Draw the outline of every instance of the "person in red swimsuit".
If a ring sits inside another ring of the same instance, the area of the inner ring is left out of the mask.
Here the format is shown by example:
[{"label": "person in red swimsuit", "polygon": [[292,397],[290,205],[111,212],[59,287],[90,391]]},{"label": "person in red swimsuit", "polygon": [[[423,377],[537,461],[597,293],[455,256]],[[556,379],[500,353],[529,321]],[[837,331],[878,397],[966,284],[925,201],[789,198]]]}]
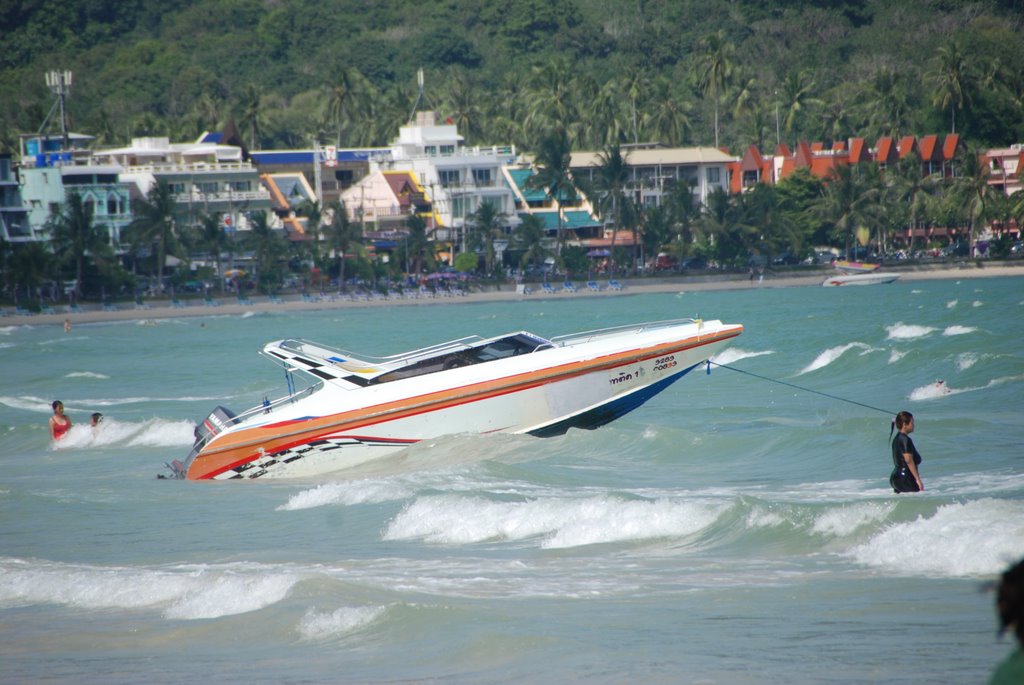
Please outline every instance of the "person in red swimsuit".
[{"label": "person in red swimsuit", "polygon": [[61,401],[57,400],[52,403],[53,413],[49,421],[52,439],[56,441],[62,439],[72,426],[72,422],[70,418],[64,414],[64,407]]}]

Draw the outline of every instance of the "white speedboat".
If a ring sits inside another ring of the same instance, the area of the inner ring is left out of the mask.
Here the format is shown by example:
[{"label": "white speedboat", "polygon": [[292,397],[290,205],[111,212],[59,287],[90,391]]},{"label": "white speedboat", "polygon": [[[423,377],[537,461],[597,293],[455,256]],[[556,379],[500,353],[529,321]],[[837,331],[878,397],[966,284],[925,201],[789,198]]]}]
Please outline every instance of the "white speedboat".
[{"label": "white speedboat", "polygon": [[[170,465],[177,476],[192,479],[228,479],[270,477],[305,477],[349,468],[423,440],[464,433],[525,433],[543,437],[560,434],[572,427],[596,428],[633,410],[721,350],[743,331],[742,325],[689,319],[617,327],[547,339],[523,331],[486,339],[474,336],[385,358],[361,357],[304,340],[279,340],[266,345],[261,354],[285,367],[289,394],[236,415],[219,406],[196,428],[196,443],[184,463],[177,460]],[[313,382],[308,387],[295,391],[294,374]]]},{"label": "white speedboat", "polygon": [[872,271],[867,273],[839,273],[827,278],[822,282],[822,286],[827,286],[872,285],[895,282],[901,275],[897,273]]}]

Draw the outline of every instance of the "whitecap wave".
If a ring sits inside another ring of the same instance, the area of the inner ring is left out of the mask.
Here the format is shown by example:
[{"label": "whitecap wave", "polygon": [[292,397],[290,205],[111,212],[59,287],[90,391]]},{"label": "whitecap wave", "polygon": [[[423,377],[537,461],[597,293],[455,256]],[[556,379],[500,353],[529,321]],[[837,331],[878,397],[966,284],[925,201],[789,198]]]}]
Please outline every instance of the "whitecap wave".
[{"label": "whitecap wave", "polygon": [[817,516],[812,526],[812,532],[841,537],[850,535],[863,527],[883,521],[891,515],[896,506],[895,502],[882,503],[878,502],[867,502],[842,506],[831,509]]},{"label": "whitecap wave", "polygon": [[955,326],[950,326],[945,329],[942,334],[944,336],[952,336],[968,334],[976,331],[977,327],[970,327],[966,326],[954,325]]},{"label": "whitecap wave", "polygon": [[728,508],[729,504],[684,502],[669,500],[625,500],[619,497],[605,496],[576,499],[549,498],[515,502],[496,502],[477,497],[442,496],[421,497],[409,505],[388,525],[383,537],[388,540],[406,540],[419,539],[438,544],[468,544],[497,540],[541,539],[541,547],[546,549],[567,548],[596,544],[667,538],[682,538],[695,534],[711,525]]},{"label": "whitecap wave", "polygon": [[898,322],[892,326],[887,326],[886,329],[888,333],[887,339],[896,340],[906,340],[924,337],[937,330],[933,327],[905,324],[902,322]]},{"label": "whitecap wave", "polygon": [[775,352],[770,350],[762,351],[750,351],[739,348],[727,348],[720,353],[712,357],[711,360],[719,364],[729,364],[744,359],[773,354]]},{"label": "whitecap wave", "polygon": [[952,388],[940,380],[936,382],[914,389],[908,397],[909,400],[914,401],[928,400],[959,393],[964,391]]},{"label": "whitecap wave", "polygon": [[65,378],[80,378],[103,379],[109,379],[110,377],[104,374],[93,372],[84,371],[80,372],[71,372],[65,375]]},{"label": "whitecap wave", "polygon": [[161,610],[165,618],[189,620],[214,618],[254,611],[281,601],[300,579],[297,574],[250,567],[183,567],[171,569],[144,569],[125,567],[103,567],[7,558],[0,560],[0,606],[26,606],[38,604],[55,604],[90,609],[127,609],[150,608]]},{"label": "whitecap wave", "polygon": [[972,307],[977,308],[983,306],[983,302],[981,301],[977,301],[977,300],[972,303]]},{"label": "whitecap wave", "polygon": [[386,607],[344,607],[331,612],[319,612],[312,610],[308,611],[299,622],[297,629],[300,635],[306,640],[319,640],[353,633],[378,620],[386,611]]},{"label": "whitecap wave", "polygon": [[337,504],[350,505],[369,503],[378,503],[408,498],[415,494],[414,490],[403,484],[392,480],[361,480],[349,482],[327,483],[295,494],[284,504],[276,509],[282,511],[293,511]]},{"label": "whitecap wave", "polygon": [[866,344],[859,342],[848,343],[848,344],[827,349],[819,354],[813,362],[799,371],[797,375],[802,375],[825,367],[834,362],[847,352],[854,349],[860,349],[862,355],[878,350]]},{"label": "whitecap wave", "polygon": [[52,444],[53,450],[64,450],[114,446],[137,447],[187,447],[193,445],[195,424],[187,420],[168,420],[156,418],[138,422],[120,421],[106,417],[95,427],[82,423],[74,425],[62,439]]},{"label": "whitecap wave", "polygon": [[1024,503],[1004,500],[985,499],[971,502],[943,505],[929,517],[922,516],[910,521],[894,524],[875,535],[867,542],[853,548],[849,553],[858,563],[896,574],[920,574],[947,577],[990,576],[1002,571],[1009,560],[1019,559],[1024,552]]},{"label": "whitecap wave", "polygon": [[963,353],[957,356],[956,360],[957,368],[961,371],[968,369],[975,365],[978,362],[979,358],[977,354],[972,352],[966,352],[968,353]]},{"label": "whitecap wave", "polygon": [[897,362],[905,356],[906,356],[907,352],[894,349],[890,351],[889,364]]},{"label": "whitecap wave", "polygon": [[946,307],[949,309],[955,308],[958,304],[958,300],[955,299],[948,302],[947,301]]}]

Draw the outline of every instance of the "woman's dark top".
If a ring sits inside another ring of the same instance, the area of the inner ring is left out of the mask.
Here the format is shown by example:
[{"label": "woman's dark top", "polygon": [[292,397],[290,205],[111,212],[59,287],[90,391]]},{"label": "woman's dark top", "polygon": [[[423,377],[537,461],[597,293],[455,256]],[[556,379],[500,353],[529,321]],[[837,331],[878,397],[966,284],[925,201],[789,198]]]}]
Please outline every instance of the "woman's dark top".
[{"label": "woman's dark top", "polygon": [[921,464],[922,459],[909,435],[901,432],[894,437],[892,444],[892,457],[894,464],[894,468],[890,478],[890,483],[896,492],[918,492],[919,488],[916,481],[910,472],[903,456],[906,453],[912,454],[916,467]]}]

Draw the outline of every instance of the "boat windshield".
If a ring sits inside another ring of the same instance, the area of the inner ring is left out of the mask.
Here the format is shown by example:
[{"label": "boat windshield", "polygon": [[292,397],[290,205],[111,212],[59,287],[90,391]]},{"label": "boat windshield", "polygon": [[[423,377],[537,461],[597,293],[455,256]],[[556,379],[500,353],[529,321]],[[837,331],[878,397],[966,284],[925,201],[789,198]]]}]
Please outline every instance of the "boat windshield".
[{"label": "boat windshield", "polygon": [[380,375],[373,379],[370,383],[383,383],[437,372],[531,353],[551,346],[550,342],[542,338],[526,333],[518,333],[500,338],[483,341],[477,345],[473,345],[452,351],[450,350],[428,358],[422,359]]}]

